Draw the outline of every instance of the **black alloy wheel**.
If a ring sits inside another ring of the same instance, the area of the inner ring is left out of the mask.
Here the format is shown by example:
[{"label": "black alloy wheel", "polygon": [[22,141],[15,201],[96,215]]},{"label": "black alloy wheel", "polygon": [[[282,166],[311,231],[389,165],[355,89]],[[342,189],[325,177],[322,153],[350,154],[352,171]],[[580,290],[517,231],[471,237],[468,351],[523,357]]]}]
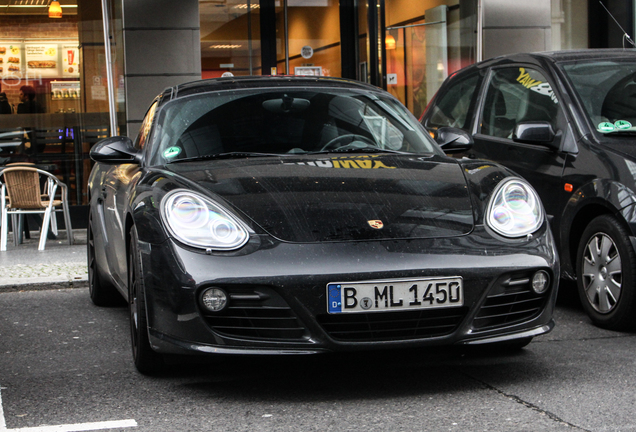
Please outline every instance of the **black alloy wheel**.
[{"label": "black alloy wheel", "polygon": [[88,274],[89,294],[92,301],[96,306],[118,306],[124,304],[124,300],[115,287],[109,284],[101,277],[96,257],[95,248],[95,240],[94,235],[92,210],[89,215],[89,219],[87,231],[87,256]]},{"label": "black alloy wheel", "polygon": [[138,233],[134,225],[130,233],[130,241],[128,263],[128,283],[129,297],[128,302],[130,319],[131,341],[134,363],[139,372],[146,374],[155,374],[162,370],[164,365],[163,356],[152,349],[149,342],[148,327],[145,304],[144,283],[141,267],[141,263],[140,254],[138,246]]},{"label": "black alloy wheel", "polygon": [[633,316],[636,306],[635,283],[636,269],[636,254],[629,241],[629,233],[620,223],[617,219],[609,215],[603,215],[594,219],[585,229],[579,243],[576,268],[578,292],[583,307],[594,323],[600,327],[615,330],[625,330],[634,328],[636,321]]}]

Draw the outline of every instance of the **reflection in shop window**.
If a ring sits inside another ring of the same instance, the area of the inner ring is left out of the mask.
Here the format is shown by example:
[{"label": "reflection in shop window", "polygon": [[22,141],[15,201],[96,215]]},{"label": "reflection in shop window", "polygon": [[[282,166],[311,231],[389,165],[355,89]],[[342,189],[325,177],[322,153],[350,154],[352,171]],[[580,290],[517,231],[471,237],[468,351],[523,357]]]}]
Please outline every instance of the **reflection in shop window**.
[{"label": "reflection in shop window", "polygon": [[[0,18],[0,92],[7,98],[4,104],[0,95],[0,111],[5,112],[0,119],[0,163],[4,164],[16,161],[28,161],[54,174],[67,185],[71,205],[87,205],[87,184],[91,166],[89,155],[90,148],[100,139],[109,136],[108,102],[106,92],[106,67],[104,54],[101,0],[64,0],[63,5],[63,17],[58,19],[49,19],[46,7],[3,8]],[[115,65],[115,76],[123,76],[121,24],[121,1],[108,0],[113,26],[113,43],[119,63]],[[117,108],[124,115],[123,81],[115,82],[120,98]],[[74,226],[81,228],[83,224],[73,221]]]}]

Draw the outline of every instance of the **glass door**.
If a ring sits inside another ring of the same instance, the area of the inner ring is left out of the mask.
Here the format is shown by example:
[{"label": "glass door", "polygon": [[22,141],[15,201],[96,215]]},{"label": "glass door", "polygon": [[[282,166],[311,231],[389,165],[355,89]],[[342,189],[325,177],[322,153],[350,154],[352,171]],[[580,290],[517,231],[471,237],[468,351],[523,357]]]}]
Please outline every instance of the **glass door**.
[{"label": "glass door", "polygon": [[277,34],[285,35],[284,43],[277,44],[277,65],[278,73],[284,73],[289,75],[330,76],[341,77],[341,55],[339,2],[335,0],[286,0],[281,4],[282,8],[278,9],[276,15]]},{"label": "glass door", "polygon": [[401,101],[417,116],[421,115],[426,106],[448,74],[447,6],[442,6],[426,11],[425,19],[416,20],[408,24],[386,27],[385,44],[387,60],[387,90]]},{"label": "glass door", "polygon": [[413,5],[410,9],[403,6],[405,0],[386,0],[386,30],[384,34],[384,44],[386,55],[386,89],[407,106],[416,117],[420,116],[447,76],[457,70],[474,62],[476,46],[475,0],[460,0],[456,5],[448,6],[437,2],[438,6],[430,8],[430,3]]}]

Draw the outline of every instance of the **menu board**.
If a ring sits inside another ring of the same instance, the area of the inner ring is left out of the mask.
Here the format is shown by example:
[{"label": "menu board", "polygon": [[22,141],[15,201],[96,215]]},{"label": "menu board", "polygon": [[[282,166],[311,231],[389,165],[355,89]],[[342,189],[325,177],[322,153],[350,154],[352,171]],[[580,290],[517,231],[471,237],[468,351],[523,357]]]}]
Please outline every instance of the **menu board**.
[{"label": "menu board", "polygon": [[318,66],[304,66],[300,67],[295,67],[294,70],[294,74],[298,76],[322,76],[322,67]]},{"label": "menu board", "polygon": [[77,99],[80,97],[80,81],[63,81],[65,82],[52,81],[51,86],[52,100]]},{"label": "menu board", "polygon": [[79,77],[79,55],[78,42],[72,41],[62,43],[50,42],[24,42],[0,41],[0,77],[20,79],[24,78],[35,79],[40,78]]},{"label": "menu board", "polygon": [[57,44],[25,44],[25,52],[27,71],[28,76],[51,77],[55,77],[59,76],[58,52],[58,48]]},{"label": "menu board", "polygon": [[79,66],[79,51],[77,43],[74,45],[61,45],[62,55],[62,63],[63,69],[62,76],[67,77],[79,77],[80,73]]},{"label": "menu board", "polygon": [[23,67],[23,60],[22,56],[23,52],[23,46],[21,42],[0,42],[0,76],[5,77],[14,77],[18,78],[22,75]]}]

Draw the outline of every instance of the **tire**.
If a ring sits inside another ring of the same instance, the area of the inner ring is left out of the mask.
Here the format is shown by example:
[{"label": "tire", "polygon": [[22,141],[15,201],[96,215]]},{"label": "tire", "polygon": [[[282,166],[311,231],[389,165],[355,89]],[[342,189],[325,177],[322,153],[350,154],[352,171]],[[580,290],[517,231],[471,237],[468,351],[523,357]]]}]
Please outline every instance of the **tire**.
[{"label": "tire", "polygon": [[138,246],[138,236],[136,228],[133,226],[130,235],[130,241],[128,261],[128,282],[129,298],[128,302],[130,319],[131,339],[132,352],[135,366],[140,373],[150,375],[163,371],[164,363],[163,356],[152,349],[149,340],[147,319],[145,301],[145,289],[141,265],[140,253]]},{"label": "tire", "polygon": [[636,274],[636,255],[629,241],[629,233],[619,222],[615,217],[604,215],[594,219],[585,229],[579,243],[576,263],[577,285],[580,299],[583,307],[591,319],[597,326],[612,330],[623,330],[634,329],[635,321],[632,315],[636,310],[635,280]]},{"label": "tire", "polygon": [[124,299],[114,286],[108,283],[101,277],[98,264],[96,259],[92,212],[90,213],[87,231],[87,256],[88,274],[89,294],[92,301],[96,306],[106,307],[111,306],[120,306],[125,304]]}]

